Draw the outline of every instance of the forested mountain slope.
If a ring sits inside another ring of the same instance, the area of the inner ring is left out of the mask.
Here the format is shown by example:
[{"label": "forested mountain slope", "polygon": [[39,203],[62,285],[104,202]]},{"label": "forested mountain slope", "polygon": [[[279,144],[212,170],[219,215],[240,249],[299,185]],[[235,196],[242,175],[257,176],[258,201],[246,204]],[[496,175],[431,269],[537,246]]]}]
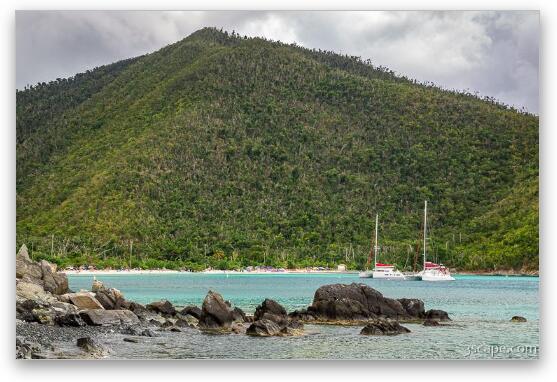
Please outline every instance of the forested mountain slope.
[{"label": "forested mountain slope", "polygon": [[429,200],[431,229],[430,250],[432,257],[460,269],[538,269],[538,118],[477,97],[424,86],[358,59],[259,39],[242,37],[207,28],[154,53],[93,70],[69,80],[62,80],[17,92],[17,243],[26,243],[35,257],[45,257],[62,265],[95,264],[102,266],[183,267],[199,269],[209,266],[228,268],[260,264],[290,266],[347,264],[361,268],[368,254],[375,212],[380,213],[381,258],[410,268],[420,235],[423,201]]}]

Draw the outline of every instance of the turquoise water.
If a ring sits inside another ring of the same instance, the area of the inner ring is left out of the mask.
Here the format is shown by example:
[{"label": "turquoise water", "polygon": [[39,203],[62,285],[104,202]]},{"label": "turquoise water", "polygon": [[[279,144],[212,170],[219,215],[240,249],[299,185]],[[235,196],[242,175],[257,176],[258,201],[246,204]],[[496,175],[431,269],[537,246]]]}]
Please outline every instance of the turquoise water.
[{"label": "turquoise water", "polygon": [[[343,327],[316,325],[306,325],[306,336],[294,338],[252,338],[245,336],[209,336],[193,330],[162,338],[145,340],[145,346],[118,345],[114,357],[119,358],[339,358],[355,359],[482,358],[536,358],[540,355],[532,348],[539,345],[539,279],[535,277],[457,276],[454,282],[438,283],[360,279],[357,274],[216,274],[182,273],[159,275],[100,275],[96,277],[107,285],[120,289],[127,299],[144,303],[165,298],[179,306],[191,304],[200,305],[208,290],[216,290],[236,306],[250,313],[265,298],[272,298],[283,304],[288,311],[307,306],[311,303],[315,291],[321,284],[363,282],[392,298],[409,297],[423,299],[427,309],[434,308],[446,310],[453,320],[451,326],[434,328],[413,324],[406,325],[413,333],[392,337],[368,337],[358,335],[360,327]],[[88,275],[69,275],[70,289],[90,289],[93,277]],[[513,314],[527,318],[527,323],[509,323]]]}]

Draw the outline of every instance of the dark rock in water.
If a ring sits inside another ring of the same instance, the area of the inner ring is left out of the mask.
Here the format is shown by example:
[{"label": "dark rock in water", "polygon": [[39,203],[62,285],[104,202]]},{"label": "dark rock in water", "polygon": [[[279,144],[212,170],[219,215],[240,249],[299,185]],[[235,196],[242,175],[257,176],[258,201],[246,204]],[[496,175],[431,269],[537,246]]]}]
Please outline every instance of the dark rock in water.
[{"label": "dark rock in water", "polygon": [[77,339],[77,346],[79,347],[86,352],[89,353],[96,355],[101,355],[105,353],[106,349],[100,345],[97,341],[94,340],[90,337],[83,337]]},{"label": "dark rock in water", "polygon": [[89,325],[102,326],[119,325],[135,325],[139,324],[139,320],[137,316],[132,312],[127,310],[103,310],[98,309],[94,310],[88,310],[80,312],[80,317]]},{"label": "dark rock in water", "polygon": [[363,320],[380,316],[398,319],[407,319],[411,317],[399,301],[392,299],[386,298],[378,291],[364,284],[336,284],[321,286],[315,293],[313,303],[306,311],[320,320]]},{"label": "dark rock in water", "polygon": [[440,326],[440,325],[439,321],[432,319],[427,319],[423,322],[423,326]]},{"label": "dark rock in water", "polygon": [[123,340],[124,342],[137,343],[139,342],[139,340],[135,338],[133,338],[125,337]]},{"label": "dark rock in water", "polygon": [[527,319],[521,316],[513,316],[510,321],[513,322],[527,322]]},{"label": "dark rock in water", "polygon": [[424,301],[417,299],[402,298],[398,300],[409,316],[417,318],[423,318],[425,315]]},{"label": "dark rock in water", "polygon": [[263,337],[272,336],[276,336],[281,334],[281,328],[274,322],[267,319],[255,320],[246,330],[246,334],[252,336],[265,336]]},{"label": "dark rock in water", "polygon": [[297,320],[290,320],[287,327],[292,329],[301,330],[305,327],[304,326],[302,322]]},{"label": "dark rock in water", "polygon": [[169,301],[165,300],[161,301],[159,301],[151,303],[146,306],[147,310],[148,310],[165,315],[169,315],[171,316],[176,314],[176,310],[173,305]]},{"label": "dark rock in water", "polygon": [[307,309],[299,309],[301,310],[296,310],[288,314],[289,318],[292,320],[309,321],[313,321],[316,319],[315,316],[310,313],[309,313]]},{"label": "dark rock in water", "polygon": [[361,331],[360,334],[365,335],[396,335],[410,332],[410,330],[402,326],[398,321],[390,319],[382,319],[374,319],[367,324]]},{"label": "dark rock in water", "polygon": [[226,329],[230,327],[234,317],[230,308],[225,302],[221,295],[213,291],[209,291],[203,302],[202,309],[202,313],[199,320],[199,327],[206,329]]},{"label": "dark rock in water", "polygon": [[289,318],[285,309],[280,304],[273,300],[269,299],[265,299],[262,304],[257,307],[256,308],[254,316],[254,322],[260,320],[266,319],[272,321],[278,325],[281,329],[287,326],[289,322]]},{"label": "dark rock in water", "polygon": [[186,306],[180,313],[185,316],[186,315],[190,315],[194,317],[199,320],[201,316],[202,312],[202,311],[199,307],[195,306]]},{"label": "dark rock in water", "polygon": [[265,313],[269,313],[274,315],[283,316],[288,315],[284,307],[274,300],[270,299],[265,299],[262,304],[257,307],[255,311],[254,317],[255,321],[261,319]]},{"label": "dark rock in water", "polygon": [[171,327],[169,330],[172,332],[181,332],[183,331],[179,328],[175,326]]},{"label": "dark rock in water", "polygon": [[450,321],[450,319],[447,312],[443,311],[443,310],[432,309],[425,312],[425,319],[437,320],[444,321]]}]

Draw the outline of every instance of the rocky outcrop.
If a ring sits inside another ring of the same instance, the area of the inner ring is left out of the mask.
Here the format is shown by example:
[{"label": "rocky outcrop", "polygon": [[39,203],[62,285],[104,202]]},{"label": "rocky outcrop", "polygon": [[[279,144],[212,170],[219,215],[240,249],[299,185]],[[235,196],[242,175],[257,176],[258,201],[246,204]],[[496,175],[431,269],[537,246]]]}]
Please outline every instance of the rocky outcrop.
[{"label": "rocky outcrop", "polygon": [[336,284],[321,286],[315,293],[313,303],[303,314],[310,315],[319,320],[332,321],[364,321],[371,318],[384,317],[395,319],[404,319],[421,318],[413,315],[419,310],[417,299],[411,304],[404,301],[409,310],[405,309],[405,307],[400,301],[384,297],[380,292],[364,284],[353,284]]},{"label": "rocky outcrop", "polygon": [[289,317],[284,307],[274,300],[270,299],[265,299],[256,309],[253,319],[254,321],[247,329],[246,333],[250,335],[257,336],[293,335],[297,335],[302,334],[303,328],[303,324],[295,318]]},{"label": "rocky outcrop", "polygon": [[60,301],[50,293],[45,291],[42,286],[28,282],[20,281],[16,285],[16,318],[29,322],[35,322],[52,325],[56,324],[64,326],[80,326],[84,325],[78,314],[78,308],[72,304],[67,303]]},{"label": "rocky outcrop", "polygon": [[521,316],[513,316],[510,321],[513,322],[527,322],[526,318],[525,318]]},{"label": "rocky outcrop", "polygon": [[22,281],[39,285],[43,287],[45,291],[55,294],[63,294],[68,292],[68,283],[67,276],[63,273],[56,272],[56,266],[44,260],[38,263],[30,259],[26,245],[22,245],[16,256],[16,278]]},{"label": "rocky outcrop", "polygon": [[361,331],[360,334],[365,335],[396,335],[410,332],[410,330],[403,326],[396,320],[381,318],[371,320]]},{"label": "rocky outcrop", "polygon": [[201,315],[199,321],[199,327],[203,329],[229,329],[234,319],[232,310],[228,304],[224,300],[221,295],[210,290],[203,301]]},{"label": "rocky outcrop", "polygon": [[122,325],[136,325],[140,323],[138,317],[132,312],[128,310],[107,310],[93,309],[91,310],[87,310],[80,312],[80,317],[89,325],[101,326]]}]

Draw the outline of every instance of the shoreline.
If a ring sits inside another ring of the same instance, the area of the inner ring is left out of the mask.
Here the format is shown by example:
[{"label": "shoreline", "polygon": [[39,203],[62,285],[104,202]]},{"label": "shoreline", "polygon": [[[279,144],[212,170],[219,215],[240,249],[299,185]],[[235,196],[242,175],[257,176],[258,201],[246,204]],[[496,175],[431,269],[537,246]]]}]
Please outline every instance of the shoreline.
[{"label": "shoreline", "polygon": [[[78,276],[81,275],[85,276],[106,275],[142,275],[151,274],[155,275],[170,274],[183,274],[224,275],[270,275],[293,274],[352,274],[357,275],[360,271],[342,271],[330,270],[326,271],[312,270],[286,270],[278,272],[266,271],[246,271],[224,270],[201,271],[197,272],[191,271],[167,270],[163,269],[141,270],[114,270],[103,269],[99,270],[60,270],[68,275]],[[509,271],[489,272],[467,272],[452,272],[457,276],[485,276],[508,277],[539,277],[539,272],[527,273],[518,273]]]}]

